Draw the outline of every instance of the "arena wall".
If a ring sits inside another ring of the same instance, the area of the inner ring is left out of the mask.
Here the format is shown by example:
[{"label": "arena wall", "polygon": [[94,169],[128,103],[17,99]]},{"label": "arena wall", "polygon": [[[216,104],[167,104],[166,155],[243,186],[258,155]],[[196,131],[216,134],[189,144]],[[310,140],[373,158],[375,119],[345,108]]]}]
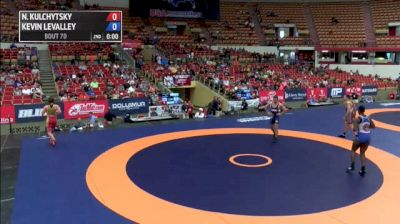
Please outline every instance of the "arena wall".
[{"label": "arena wall", "polygon": [[389,77],[393,79],[397,79],[400,75],[400,65],[358,65],[338,64],[330,64],[329,67],[330,69],[334,69],[337,67],[344,71],[350,72],[351,69],[354,73],[357,69],[358,70],[360,74],[367,75],[371,74],[373,75],[377,74],[381,77]]}]

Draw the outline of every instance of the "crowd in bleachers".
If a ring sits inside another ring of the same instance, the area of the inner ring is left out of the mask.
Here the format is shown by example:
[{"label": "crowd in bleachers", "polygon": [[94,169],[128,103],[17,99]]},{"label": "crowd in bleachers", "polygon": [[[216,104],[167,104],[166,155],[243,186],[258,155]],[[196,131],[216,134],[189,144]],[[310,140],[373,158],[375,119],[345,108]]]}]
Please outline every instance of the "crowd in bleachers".
[{"label": "crowd in bleachers", "polygon": [[155,92],[155,87],[146,81],[139,79],[133,69],[118,63],[105,62],[104,64],[95,64],[89,65],[85,64],[75,65],[67,65],[57,64],[53,65],[53,69],[56,79],[59,95],[62,100],[78,100],[101,99],[117,99],[124,98],[143,97],[151,93]]},{"label": "crowd in bleachers", "polygon": [[38,62],[38,53],[36,48],[24,47],[17,48],[14,44],[8,49],[0,49],[1,66],[0,73],[1,73],[0,80],[0,98],[3,105],[12,105],[36,103],[41,102],[44,95],[41,88],[40,73]]},{"label": "crowd in bleachers", "polygon": [[341,71],[340,69],[332,70],[322,66],[315,69],[310,63],[304,62],[300,62],[294,65],[285,65],[273,63],[253,63],[241,64],[236,61],[224,60],[215,59],[206,61],[172,62],[162,65],[157,63],[149,64],[144,66],[144,71],[152,75],[156,81],[163,82],[165,86],[173,87],[172,81],[174,76],[181,75],[190,75],[204,81],[212,88],[222,92],[230,99],[237,99],[238,93],[242,91],[249,91],[252,98],[258,98],[258,92],[261,90],[279,90],[288,89],[328,87],[357,86],[376,85],[380,88],[394,87],[397,85],[395,80],[379,78],[379,75],[371,76],[360,75],[358,71],[350,72]]}]

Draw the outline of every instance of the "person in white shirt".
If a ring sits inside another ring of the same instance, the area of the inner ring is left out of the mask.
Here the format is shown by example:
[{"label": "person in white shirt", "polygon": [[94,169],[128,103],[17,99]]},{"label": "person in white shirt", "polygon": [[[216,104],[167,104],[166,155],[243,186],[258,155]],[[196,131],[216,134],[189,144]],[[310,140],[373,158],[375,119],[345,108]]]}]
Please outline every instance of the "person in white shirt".
[{"label": "person in white shirt", "polygon": [[32,95],[32,89],[30,88],[25,88],[23,89],[22,90],[22,94],[25,95]]},{"label": "person in white shirt", "polygon": [[34,76],[35,75],[39,74],[39,72],[40,72],[38,68],[37,69],[36,67],[32,69],[31,72]]},{"label": "person in white shirt", "polygon": [[128,91],[128,94],[134,93],[135,91],[135,89],[131,86],[130,86],[127,91]]},{"label": "person in white shirt", "polygon": [[203,108],[200,108],[198,112],[196,112],[195,117],[196,118],[204,118],[205,116]]}]

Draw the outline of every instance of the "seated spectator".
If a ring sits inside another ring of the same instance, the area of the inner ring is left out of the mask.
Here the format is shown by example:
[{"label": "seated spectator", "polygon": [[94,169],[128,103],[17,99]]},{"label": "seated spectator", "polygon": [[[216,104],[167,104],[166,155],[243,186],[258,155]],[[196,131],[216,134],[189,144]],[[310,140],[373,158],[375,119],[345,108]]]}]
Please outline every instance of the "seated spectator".
[{"label": "seated spectator", "polygon": [[32,88],[23,88],[22,90],[22,94],[26,96],[32,96],[33,92],[32,93]]},{"label": "seated spectator", "polygon": [[124,122],[127,123],[133,123],[133,119],[132,121],[131,116],[128,112],[127,114],[125,114],[124,118]]},{"label": "seated spectator", "polygon": [[340,22],[334,17],[332,17],[331,19],[331,23],[332,25],[336,25]]},{"label": "seated spectator", "polygon": [[22,94],[22,92],[20,88],[15,88],[14,91],[14,96],[21,96]]},{"label": "seated spectator", "polygon": [[79,131],[83,130],[86,126],[85,122],[82,121],[81,118],[78,118],[77,123],[71,127],[70,132],[73,132],[79,130]]},{"label": "seated spectator", "polygon": [[241,106],[241,110],[247,110],[248,108],[248,104],[246,100],[244,99],[243,98]]},{"label": "seated spectator", "polygon": [[156,112],[156,108],[151,108],[150,117],[157,117],[158,115],[157,110]]},{"label": "seated spectator", "polygon": [[205,118],[205,114],[203,108],[199,108],[199,110],[197,113],[196,111],[195,118]]},{"label": "seated spectator", "polygon": [[15,43],[14,41],[10,46],[10,49],[17,49],[18,48]]},{"label": "seated spectator", "polygon": [[33,97],[34,98],[38,98],[43,99],[45,96],[43,92],[40,87],[35,87],[32,89]]},{"label": "seated spectator", "polygon": [[100,88],[99,87],[99,82],[98,84],[97,79],[95,79],[90,83],[90,87],[94,89]]},{"label": "seated spectator", "polygon": [[21,78],[17,78],[17,79],[14,83],[14,87],[17,88],[21,87],[23,84]]}]

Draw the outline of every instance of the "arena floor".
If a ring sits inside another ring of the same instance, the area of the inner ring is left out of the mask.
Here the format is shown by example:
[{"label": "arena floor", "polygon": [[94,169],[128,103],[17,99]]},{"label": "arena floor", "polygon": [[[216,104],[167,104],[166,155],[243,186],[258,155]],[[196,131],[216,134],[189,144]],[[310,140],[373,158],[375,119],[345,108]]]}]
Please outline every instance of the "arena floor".
[{"label": "arena floor", "polygon": [[276,144],[272,143],[269,121],[261,114],[208,119],[203,121],[181,121],[164,124],[157,123],[118,129],[58,135],[58,145],[53,149],[46,139],[37,136],[23,139],[21,147],[12,220],[12,224],[37,223],[128,223],[219,224],[267,223],[282,224],[290,223],[359,224],[377,223],[388,224],[400,219],[400,138],[400,106],[385,106],[374,104],[366,107],[379,126],[373,132],[372,145],[367,152],[368,161],[366,177],[358,176],[359,164],[357,160],[355,173],[345,173],[349,160],[349,149],[351,141],[335,137],[342,131],[343,106],[335,106],[291,111],[281,119],[281,136]]}]

